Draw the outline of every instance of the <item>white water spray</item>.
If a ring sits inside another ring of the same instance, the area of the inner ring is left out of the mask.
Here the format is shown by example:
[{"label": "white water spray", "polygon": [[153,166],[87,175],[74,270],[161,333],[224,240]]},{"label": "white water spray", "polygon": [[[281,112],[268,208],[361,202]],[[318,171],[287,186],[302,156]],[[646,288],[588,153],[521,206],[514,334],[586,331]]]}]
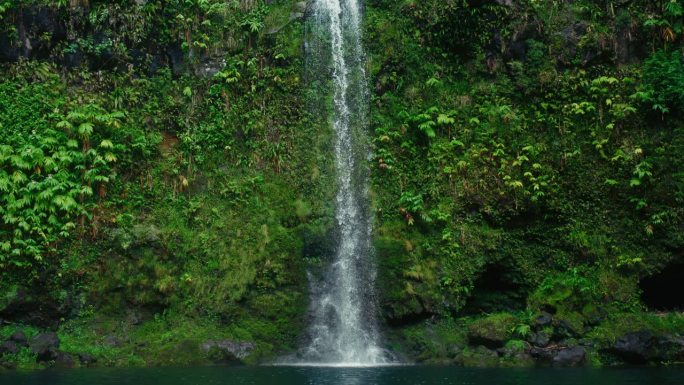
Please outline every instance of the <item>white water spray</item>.
[{"label": "white water spray", "polygon": [[369,152],[364,131],[367,127],[368,92],[363,64],[365,58],[361,43],[360,6],[357,0],[314,0],[312,8],[314,38],[324,41],[309,53],[329,80],[331,74],[333,97],[332,124],[335,137],[335,161],[338,185],[336,200],[337,249],[333,262],[321,280],[312,286],[311,320],[308,333],[308,344],[300,354],[303,360],[310,363],[337,365],[376,365],[392,363],[390,355],[381,347],[376,317],[375,294],[374,288],[375,272],[371,242],[371,230],[372,226],[368,205],[368,172],[366,160]]}]

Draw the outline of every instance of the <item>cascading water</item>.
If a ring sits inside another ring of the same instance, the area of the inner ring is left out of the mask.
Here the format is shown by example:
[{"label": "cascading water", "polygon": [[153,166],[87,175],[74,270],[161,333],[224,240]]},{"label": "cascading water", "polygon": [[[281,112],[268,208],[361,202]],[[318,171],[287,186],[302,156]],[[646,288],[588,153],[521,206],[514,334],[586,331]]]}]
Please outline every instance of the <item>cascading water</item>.
[{"label": "cascading water", "polygon": [[369,153],[364,132],[366,128],[368,96],[360,27],[361,8],[357,0],[314,0],[311,6],[312,40],[307,54],[319,77],[328,84],[332,75],[333,108],[330,114],[335,138],[335,161],[338,185],[336,200],[336,228],[338,237],[335,258],[320,280],[312,280],[311,320],[308,332],[308,343],[299,356],[308,363],[350,365],[377,365],[391,362],[391,358],[379,345],[380,339],[377,326],[374,289],[375,271],[371,242],[371,222],[368,204],[368,178],[367,157]]}]

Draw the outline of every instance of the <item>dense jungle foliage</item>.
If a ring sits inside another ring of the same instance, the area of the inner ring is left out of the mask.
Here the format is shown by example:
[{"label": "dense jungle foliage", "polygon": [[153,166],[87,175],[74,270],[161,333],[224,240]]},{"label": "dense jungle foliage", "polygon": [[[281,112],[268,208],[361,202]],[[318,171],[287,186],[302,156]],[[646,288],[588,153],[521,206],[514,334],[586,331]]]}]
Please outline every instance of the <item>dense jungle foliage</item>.
[{"label": "dense jungle foliage", "polygon": [[[80,357],[80,364],[127,365],[184,364],[233,360],[214,351],[199,351],[201,342],[223,339],[252,344],[244,362],[256,362],[294,351],[306,321],[308,273],[325,264],[332,251],[335,181],[328,117],[309,108],[321,96],[306,78],[307,3],[285,0],[0,0],[0,290],[0,336],[3,340],[20,328],[30,337],[49,329],[58,332],[61,352]],[[364,34],[371,88],[372,196],[381,316],[390,348],[411,360],[478,365],[527,365],[547,348],[583,346],[589,364],[604,365],[621,361],[614,344],[625,333],[647,331],[660,338],[681,338],[684,328],[682,285],[684,242],[684,3],[680,0],[477,1],[471,0],[366,0]],[[27,346],[15,351],[0,351],[4,367],[50,365]],[[648,361],[682,361],[684,354],[668,352],[644,358]]]}]

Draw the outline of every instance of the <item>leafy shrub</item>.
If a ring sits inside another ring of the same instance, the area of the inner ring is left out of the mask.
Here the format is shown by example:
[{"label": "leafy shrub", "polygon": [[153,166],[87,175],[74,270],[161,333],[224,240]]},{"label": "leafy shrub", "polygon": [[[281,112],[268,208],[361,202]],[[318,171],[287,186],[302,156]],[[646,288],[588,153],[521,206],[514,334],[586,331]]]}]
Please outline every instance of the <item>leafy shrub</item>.
[{"label": "leafy shrub", "polygon": [[684,59],[680,51],[667,52],[662,50],[655,53],[646,60],[644,70],[644,86],[647,91],[648,101],[652,104],[652,108],[664,113],[671,112],[684,111]]}]

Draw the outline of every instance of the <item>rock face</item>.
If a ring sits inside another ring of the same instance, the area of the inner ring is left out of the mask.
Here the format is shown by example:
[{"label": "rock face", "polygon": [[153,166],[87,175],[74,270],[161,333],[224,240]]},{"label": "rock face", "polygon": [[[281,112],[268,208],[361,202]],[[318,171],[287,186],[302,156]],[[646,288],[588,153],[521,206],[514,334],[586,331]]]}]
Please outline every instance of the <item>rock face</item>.
[{"label": "rock face", "polygon": [[[13,26],[17,34],[0,33],[0,61],[15,61],[22,57],[37,59],[46,59],[58,41],[63,41],[67,35],[67,26],[59,10],[47,7],[24,7],[10,12],[10,20],[14,21]],[[42,36],[52,36],[49,40],[41,39]]]},{"label": "rock face", "polygon": [[256,346],[254,343],[248,342],[236,342],[228,340],[208,340],[200,345],[200,350],[209,356],[210,358],[216,362],[229,363],[237,363],[242,361],[250,355]]},{"label": "rock face", "polygon": [[[8,321],[23,324],[28,324],[43,327],[56,327],[59,319],[67,314],[68,310],[68,304],[61,304],[53,298],[48,295],[43,294],[21,287],[17,287],[11,294],[4,307],[0,307],[0,317]],[[21,341],[14,342],[25,343]],[[20,338],[19,334],[16,338]]]},{"label": "rock face", "polygon": [[671,336],[658,336],[649,331],[641,331],[630,333],[618,338],[610,350],[614,354],[629,363],[637,364],[641,364],[649,362],[657,362],[680,361],[684,358],[684,339]]}]

